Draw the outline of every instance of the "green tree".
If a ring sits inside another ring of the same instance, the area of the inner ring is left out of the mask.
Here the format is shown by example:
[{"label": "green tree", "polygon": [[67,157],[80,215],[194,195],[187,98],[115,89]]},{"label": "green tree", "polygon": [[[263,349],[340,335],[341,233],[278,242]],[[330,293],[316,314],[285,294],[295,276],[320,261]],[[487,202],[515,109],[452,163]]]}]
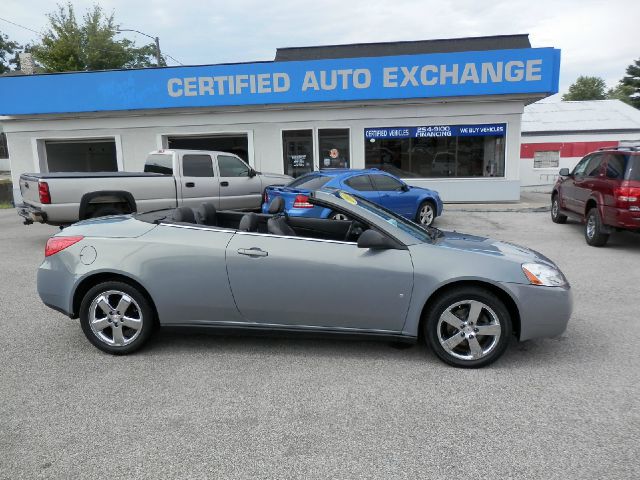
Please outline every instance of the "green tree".
[{"label": "green tree", "polygon": [[633,106],[633,102],[631,96],[635,92],[632,86],[624,85],[621,81],[615,87],[608,90],[607,95],[607,99],[617,99],[622,101],[628,104]]},{"label": "green tree", "polygon": [[575,82],[569,88],[568,92],[562,96],[562,101],[600,100],[606,98],[605,91],[606,86],[605,82],[602,78],[593,76],[579,76]]},{"label": "green tree", "polygon": [[621,81],[621,84],[629,88],[629,92],[631,92],[629,96],[631,104],[635,107],[640,109],[640,57],[632,64],[627,67],[626,74]]},{"label": "green tree", "polygon": [[0,74],[4,73],[17,68],[17,56],[21,46],[17,42],[9,40],[8,36],[0,31]]},{"label": "green tree", "polygon": [[118,25],[115,21],[113,13],[106,15],[99,5],[95,5],[84,15],[81,24],[76,18],[72,3],[65,5],[58,5],[58,10],[48,15],[50,26],[38,44],[32,45],[31,50],[34,58],[47,72],[80,71],[148,67],[156,64],[155,55],[155,45],[151,44],[138,48],[132,41],[125,39],[118,40],[114,38],[118,33]]}]

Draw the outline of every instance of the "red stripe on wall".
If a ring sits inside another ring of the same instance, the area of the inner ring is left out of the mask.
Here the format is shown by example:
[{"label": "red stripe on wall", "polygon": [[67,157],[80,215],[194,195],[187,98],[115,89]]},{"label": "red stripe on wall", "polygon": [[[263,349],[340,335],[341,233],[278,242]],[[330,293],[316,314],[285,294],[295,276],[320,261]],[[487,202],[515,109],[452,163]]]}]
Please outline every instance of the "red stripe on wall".
[{"label": "red stripe on wall", "polygon": [[534,153],[538,151],[560,151],[561,158],[582,157],[601,148],[618,146],[619,141],[599,141],[597,142],[570,142],[548,143],[531,143],[521,144],[521,158],[534,158]]}]

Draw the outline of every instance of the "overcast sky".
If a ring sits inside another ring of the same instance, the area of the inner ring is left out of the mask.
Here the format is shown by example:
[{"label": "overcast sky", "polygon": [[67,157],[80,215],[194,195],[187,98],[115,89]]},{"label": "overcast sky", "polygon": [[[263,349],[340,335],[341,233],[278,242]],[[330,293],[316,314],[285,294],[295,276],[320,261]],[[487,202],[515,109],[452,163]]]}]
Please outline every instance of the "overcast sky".
[{"label": "overcast sky", "polygon": [[[417,40],[474,36],[529,33],[532,47],[556,47],[562,50],[560,89],[562,93],[580,74],[601,76],[611,87],[623,76],[627,65],[640,56],[640,36],[638,24],[640,17],[640,0],[534,0],[487,1],[469,0],[374,0],[364,1],[334,0],[209,0],[103,0],[99,2],[108,12],[115,11],[117,22],[124,28],[133,28],[160,38],[162,50],[185,64],[205,64],[262,60],[273,60],[277,47],[305,46],[364,42]],[[1,0],[0,16],[40,32],[48,24],[45,14],[55,9],[55,1],[37,0]],[[0,30],[19,42],[32,42],[36,34],[0,20]],[[74,4],[79,15],[96,1],[76,0]],[[129,32],[128,37],[142,44],[146,38]]]}]

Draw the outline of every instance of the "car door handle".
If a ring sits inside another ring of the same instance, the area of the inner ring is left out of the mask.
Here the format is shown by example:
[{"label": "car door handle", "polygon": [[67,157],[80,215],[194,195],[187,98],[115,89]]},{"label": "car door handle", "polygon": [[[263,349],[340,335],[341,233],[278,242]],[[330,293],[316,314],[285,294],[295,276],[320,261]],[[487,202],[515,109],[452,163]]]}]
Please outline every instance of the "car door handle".
[{"label": "car door handle", "polygon": [[191,188],[195,187],[195,183],[193,182],[187,182],[186,184],[185,182],[185,187],[190,188]]},{"label": "car door handle", "polygon": [[229,182],[227,181],[224,181],[220,182],[220,184],[222,187],[226,187],[229,186]]},{"label": "car door handle", "polygon": [[262,250],[256,247],[252,247],[254,248],[246,249],[242,248],[237,250],[238,254],[243,255],[245,255],[255,257],[264,257],[268,256],[268,252]]}]

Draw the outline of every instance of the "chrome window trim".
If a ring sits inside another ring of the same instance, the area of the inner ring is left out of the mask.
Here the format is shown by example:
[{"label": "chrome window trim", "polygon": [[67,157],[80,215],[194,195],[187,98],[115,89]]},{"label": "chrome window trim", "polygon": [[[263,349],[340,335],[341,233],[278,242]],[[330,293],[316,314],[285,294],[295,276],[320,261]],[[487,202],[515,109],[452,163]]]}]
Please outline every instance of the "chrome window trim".
[{"label": "chrome window trim", "polygon": [[233,229],[223,229],[207,226],[183,225],[167,223],[160,223],[161,226],[165,226],[192,230],[209,231],[225,233],[229,233],[241,235],[258,236],[289,239],[296,240],[305,240],[317,242],[342,244],[351,245],[357,245],[357,242],[352,242],[332,240],[320,239],[308,237],[292,236],[277,235],[265,233],[240,231]]}]

